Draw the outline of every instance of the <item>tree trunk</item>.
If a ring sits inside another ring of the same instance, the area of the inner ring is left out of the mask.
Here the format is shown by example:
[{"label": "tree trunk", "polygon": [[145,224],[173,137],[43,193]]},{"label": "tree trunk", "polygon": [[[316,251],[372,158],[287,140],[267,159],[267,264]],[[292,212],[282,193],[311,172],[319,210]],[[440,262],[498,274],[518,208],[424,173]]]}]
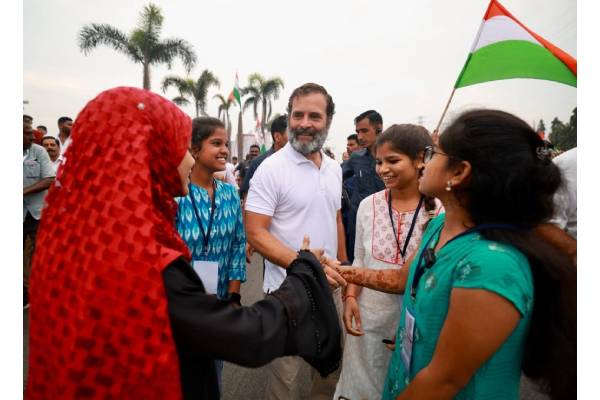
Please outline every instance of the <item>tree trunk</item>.
[{"label": "tree trunk", "polygon": [[267,138],[266,138],[264,130],[264,126],[266,122],[267,110],[267,102],[266,98],[263,98],[262,111],[262,118],[260,127],[261,129],[261,133],[263,141],[265,148],[268,148]]},{"label": "tree trunk", "polygon": [[[225,114],[226,122],[227,138],[229,143],[231,143],[231,135],[232,131],[231,122],[228,111],[225,111],[224,114]],[[231,151],[229,151],[228,161],[231,162],[231,158],[232,156]]]},{"label": "tree trunk", "polygon": [[237,150],[238,162],[240,162],[244,160],[243,149],[243,138],[242,117],[242,110],[240,106],[240,109],[238,117],[238,121],[237,142]]},{"label": "tree trunk", "polygon": [[196,117],[197,119],[200,115],[199,116],[200,108],[200,107],[198,102],[195,102],[195,105]]},{"label": "tree trunk", "polygon": [[143,88],[147,90],[150,90],[150,75],[149,64],[145,62],[144,61],[143,68]]}]

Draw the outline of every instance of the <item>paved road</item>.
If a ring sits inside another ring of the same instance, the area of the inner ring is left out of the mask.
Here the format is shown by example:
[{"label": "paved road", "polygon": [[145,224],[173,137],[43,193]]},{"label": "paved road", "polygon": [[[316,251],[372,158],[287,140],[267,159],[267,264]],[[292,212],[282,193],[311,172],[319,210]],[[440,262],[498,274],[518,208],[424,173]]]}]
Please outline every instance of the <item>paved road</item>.
[{"label": "paved road", "polygon": [[[241,399],[256,400],[263,399],[266,385],[266,367],[254,369],[244,368],[233,364],[225,363],[223,374],[223,400],[234,400]],[[242,287],[242,304],[249,305],[262,299],[262,258],[255,254],[247,270],[247,281]],[[301,371],[300,384],[294,390],[294,399],[303,400],[309,399],[310,387],[309,381],[310,373],[308,369]],[[544,400],[548,398],[538,394],[527,380],[523,378],[521,388],[521,400]],[[24,310],[24,383],[26,378],[28,348],[27,344],[28,326],[28,312]]]}]

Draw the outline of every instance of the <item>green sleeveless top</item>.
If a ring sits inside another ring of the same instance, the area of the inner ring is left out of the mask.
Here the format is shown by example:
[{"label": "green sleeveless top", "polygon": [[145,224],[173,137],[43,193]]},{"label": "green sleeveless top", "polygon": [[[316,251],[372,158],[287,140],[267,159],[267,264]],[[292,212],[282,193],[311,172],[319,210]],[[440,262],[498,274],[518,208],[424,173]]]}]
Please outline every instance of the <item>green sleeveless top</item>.
[{"label": "green sleeveless top", "polygon": [[[429,247],[435,247],[446,215],[442,214],[431,221],[423,236],[420,248],[410,267],[400,319],[396,335],[396,347],[390,362],[382,396],[383,400],[391,400],[401,393],[419,371],[430,363],[448,311],[452,288],[463,288],[484,289],[495,293],[509,300],[521,314],[521,319],[513,332],[492,357],[479,368],[465,387],[454,397],[461,400],[519,399],[519,389],[523,352],[533,308],[533,281],[529,264],[525,256],[514,247],[485,239],[476,231],[459,237],[443,246],[436,254],[436,260],[433,266],[425,271],[418,283],[415,299],[410,295],[412,284],[420,255],[429,240]],[[402,342],[405,335],[405,315],[409,306],[415,320],[413,346],[409,372],[406,370],[401,356]]]}]

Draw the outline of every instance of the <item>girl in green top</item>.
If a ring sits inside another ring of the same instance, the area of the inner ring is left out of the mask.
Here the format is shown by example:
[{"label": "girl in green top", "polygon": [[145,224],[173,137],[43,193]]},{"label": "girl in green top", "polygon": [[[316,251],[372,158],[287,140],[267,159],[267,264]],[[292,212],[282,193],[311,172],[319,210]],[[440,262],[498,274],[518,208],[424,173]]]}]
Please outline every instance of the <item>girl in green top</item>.
[{"label": "girl in green top", "polygon": [[405,293],[394,349],[383,391],[383,399],[518,399],[521,371],[540,382],[553,399],[575,398],[576,394],[576,272],[571,260],[538,236],[533,228],[549,219],[553,211],[552,196],[562,180],[557,167],[551,162],[543,142],[525,122],[508,113],[492,110],[477,110],[463,113],[441,134],[439,146],[427,148],[423,158],[425,169],[418,189],[425,195],[438,197],[447,212],[431,221],[408,269],[382,271],[340,267],[330,263],[348,282],[392,293]]}]

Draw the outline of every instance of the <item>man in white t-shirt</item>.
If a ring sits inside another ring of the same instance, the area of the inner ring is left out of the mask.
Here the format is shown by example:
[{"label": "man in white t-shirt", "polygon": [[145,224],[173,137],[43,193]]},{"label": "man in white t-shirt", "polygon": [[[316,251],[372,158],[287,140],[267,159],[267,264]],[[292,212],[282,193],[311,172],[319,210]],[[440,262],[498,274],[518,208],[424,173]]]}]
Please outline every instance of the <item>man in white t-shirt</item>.
[{"label": "man in white t-shirt", "polygon": [[563,181],[561,186],[554,195],[555,213],[550,222],[558,226],[565,231],[576,240],[577,238],[577,148],[573,148],[558,156],[553,161],[559,168],[562,173]]},{"label": "man in white t-shirt", "polygon": [[547,241],[570,256],[576,266],[577,254],[577,149],[575,148],[564,153],[553,159],[553,162],[559,167],[562,177],[562,183],[554,195],[554,214],[547,224],[540,224],[535,231]]},{"label": "man in white t-shirt", "polygon": [[[311,248],[323,249],[327,257],[347,261],[340,210],[341,206],[342,174],[340,165],[325,155],[321,150],[327,136],[334,112],[334,104],[331,97],[322,86],[312,83],[307,83],[294,90],[288,102],[288,120],[289,143],[262,163],[251,180],[245,207],[247,238],[252,247],[266,258],[263,289],[266,294],[278,289],[286,275],[285,269],[296,258],[305,234],[310,237]],[[297,384],[300,368],[306,364],[300,357],[284,357],[271,362],[267,386],[267,399],[292,399],[291,389]],[[331,394],[335,390],[334,382]]]},{"label": "man in white t-shirt", "polygon": [[232,185],[233,186],[237,189],[239,189],[234,173],[234,165],[231,163],[227,162],[225,168],[225,170],[217,172],[214,173],[214,177]]}]

